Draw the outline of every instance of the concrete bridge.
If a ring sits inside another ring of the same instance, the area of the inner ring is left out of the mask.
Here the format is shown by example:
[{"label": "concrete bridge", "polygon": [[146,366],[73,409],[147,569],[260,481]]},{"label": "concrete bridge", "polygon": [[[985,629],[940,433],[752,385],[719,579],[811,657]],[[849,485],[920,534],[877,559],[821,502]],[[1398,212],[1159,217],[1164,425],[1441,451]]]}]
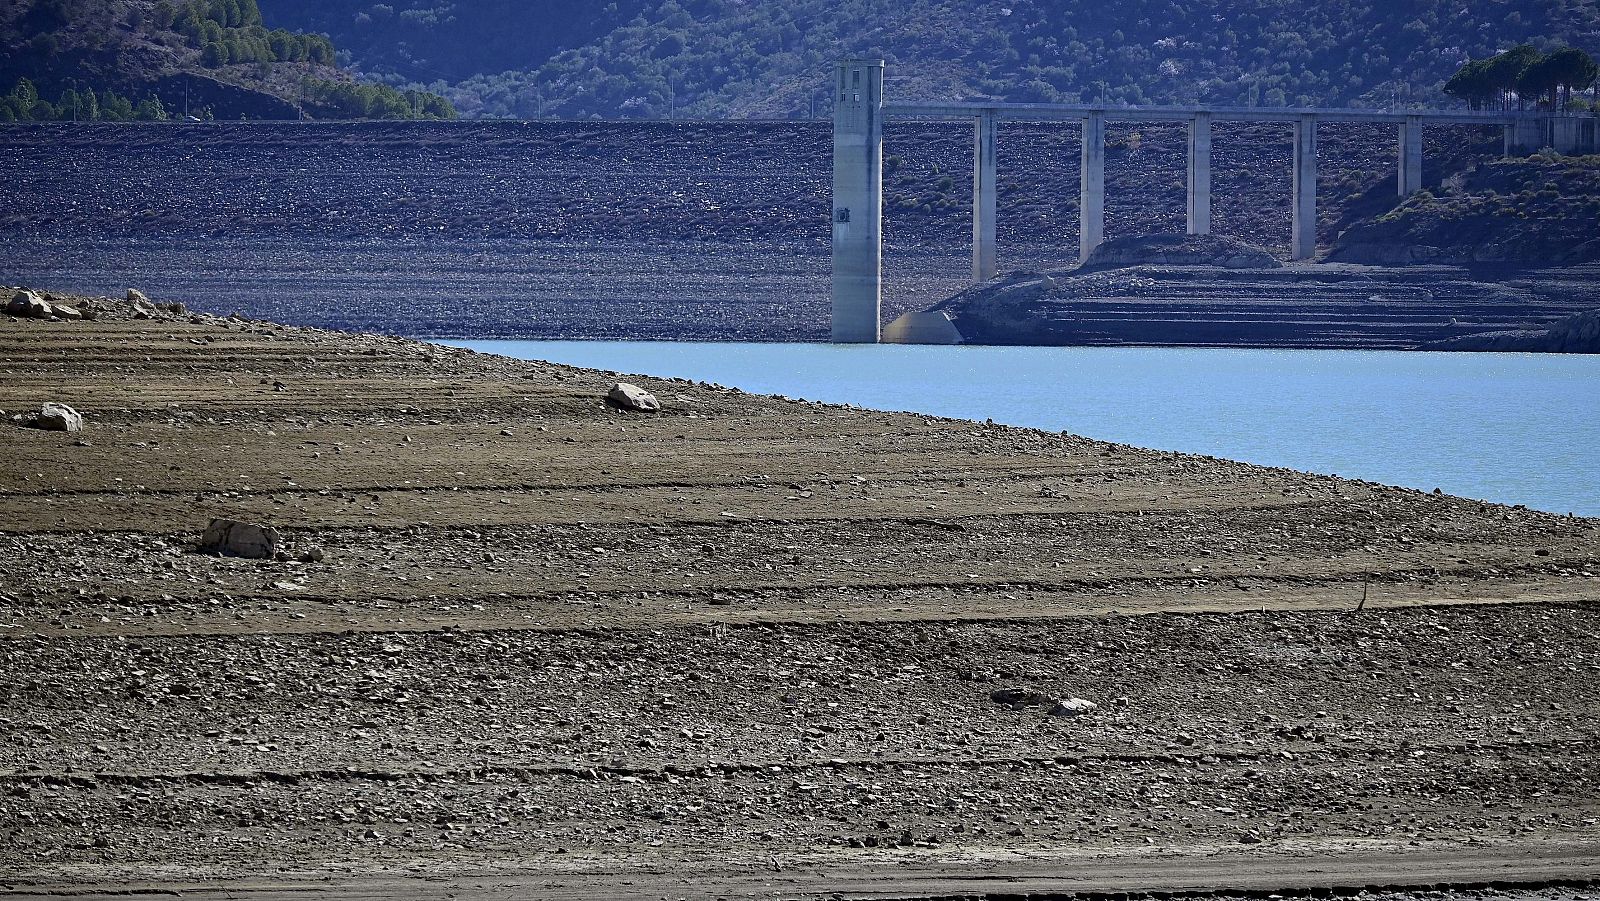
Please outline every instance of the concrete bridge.
[{"label": "concrete bridge", "polygon": [[1211,126],[1218,121],[1279,122],[1292,126],[1294,138],[1291,168],[1291,258],[1311,260],[1316,248],[1317,125],[1322,121],[1391,123],[1397,125],[1397,191],[1402,197],[1422,189],[1423,131],[1427,125],[1480,125],[1504,127],[1506,152],[1529,152],[1547,146],[1563,152],[1596,150],[1600,120],[1592,116],[1520,111],[1460,111],[1210,107],[1200,106],[1142,107],[1039,104],[888,104],[883,93],[885,65],[882,60],[854,59],[838,62],[835,75],[832,277],[833,340],[837,343],[876,343],[880,335],[883,124],[888,117],[912,119],[971,119],[974,123],[973,231],[973,280],[980,283],[996,275],[997,125],[1002,121],[1075,121],[1081,123],[1080,261],[1102,243],[1104,232],[1105,125],[1109,121],[1179,121],[1188,123],[1187,230],[1191,235],[1211,232]]}]

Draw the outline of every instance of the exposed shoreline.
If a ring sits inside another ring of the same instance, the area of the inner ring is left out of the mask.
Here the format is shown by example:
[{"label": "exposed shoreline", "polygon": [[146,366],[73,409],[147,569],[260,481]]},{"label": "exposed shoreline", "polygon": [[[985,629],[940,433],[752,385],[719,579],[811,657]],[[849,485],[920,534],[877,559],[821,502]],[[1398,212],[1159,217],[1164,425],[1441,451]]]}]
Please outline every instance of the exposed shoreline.
[{"label": "exposed shoreline", "polygon": [[[665,407],[658,415],[608,408],[609,375],[396,339],[183,313],[135,319],[123,304],[90,323],[0,319],[0,409],[13,413],[59,400],[89,417],[81,436],[0,426],[0,594],[0,880],[14,893],[138,889],[370,897],[543,893],[550,897],[743,896],[954,897],[983,892],[1318,891],[1337,886],[1539,886],[1600,878],[1600,699],[1592,639],[1600,632],[1600,521],[1010,427],[782,400],[684,381],[637,378]],[[212,515],[268,522],[282,528],[291,560],[259,562],[194,554],[191,545]],[[1096,705],[1077,717],[990,699],[1012,686]]]}]

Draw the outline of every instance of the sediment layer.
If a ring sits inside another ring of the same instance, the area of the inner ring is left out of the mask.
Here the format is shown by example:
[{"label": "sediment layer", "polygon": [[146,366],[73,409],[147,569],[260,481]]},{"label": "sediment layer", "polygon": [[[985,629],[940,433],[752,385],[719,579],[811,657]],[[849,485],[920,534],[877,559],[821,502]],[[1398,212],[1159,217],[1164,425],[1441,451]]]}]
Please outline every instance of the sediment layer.
[{"label": "sediment layer", "polygon": [[[633,376],[664,404],[660,414],[625,413],[604,402],[614,375],[392,339],[164,312],[138,321],[116,311],[90,323],[0,319],[0,408],[11,414],[57,400],[86,414],[78,435],[0,427],[0,847],[0,880],[12,893],[182,890],[197,897],[429,897],[444,877],[459,897],[951,897],[1198,892],[1326,893],[1335,889],[1571,885],[1600,876],[1600,685],[1597,522],[1420,492],[1028,430],[755,396],[711,385]],[[199,555],[192,547],[212,516],[269,523],[283,532],[287,561]],[[1094,704],[1077,716],[1051,715],[1049,703],[997,704],[1005,687]]]}]

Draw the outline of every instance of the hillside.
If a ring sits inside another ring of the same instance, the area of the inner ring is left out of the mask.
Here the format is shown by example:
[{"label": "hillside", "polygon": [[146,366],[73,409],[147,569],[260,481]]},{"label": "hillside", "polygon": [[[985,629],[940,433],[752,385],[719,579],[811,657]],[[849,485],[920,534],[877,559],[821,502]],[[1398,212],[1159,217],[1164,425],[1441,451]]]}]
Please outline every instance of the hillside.
[{"label": "hillside", "polygon": [[419,82],[446,93],[468,115],[544,117],[712,115],[802,117],[823,104],[823,83],[832,60],[848,54],[880,54],[892,63],[893,94],[910,99],[988,97],[1016,101],[1068,101],[1100,96],[1126,103],[1198,101],[1244,104],[1384,105],[1409,99],[1445,103],[1441,84],[1468,58],[1485,57],[1517,40],[1600,49],[1600,8],[1588,0],[1506,0],[1489,5],[1462,0],[1335,0],[1276,0],[1248,5],[1232,0],[1125,0],[1096,4],[1063,4],[1046,0],[790,0],[756,3],[721,0],[621,0],[602,7],[570,0],[517,4],[501,0],[260,0],[268,22],[275,26],[325,31],[350,52],[350,63],[369,75],[397,83]]},{"label": "hillside", "polygon": [[1540,155],[1527,158],[1485,161],[1443,182],[1437,193],[1423,191],[1383,214],[1352,226],[1340,236],[1329,258],[1342,261],[1372,263],[1446,262],[1457,263],[1600,262],[1600,156],[1564,157]]},{"label": "hillside", "polygon": [[0,120],[99,119],[158,119],[187,115],[203,118],[453,118],[454,112],[442,98],[424,93],[402,93],[387,85],[363,84],[336,64],[336,48],[325,35],[265,27],[255,0],[23,0],[0,6],[0,87]]}]

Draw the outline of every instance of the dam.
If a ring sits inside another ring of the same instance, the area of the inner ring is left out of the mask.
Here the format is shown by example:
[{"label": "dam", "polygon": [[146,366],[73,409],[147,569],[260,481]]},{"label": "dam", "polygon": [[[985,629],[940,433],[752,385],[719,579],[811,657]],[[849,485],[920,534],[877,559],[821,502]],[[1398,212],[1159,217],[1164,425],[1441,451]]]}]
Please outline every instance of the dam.
[{"label": "dam", "polygon": [[1301,262],[1313,259],[1316,254],[1318,125],[1324,122],[1388,123],[1396,126],[1395,185],[1402,198],[1423,189],[1423,132],[1427,126],[1468,125],[1502,127],[1506,154],[1525,153],[1548,147],[1562,153],[1594,152],[1600,144],[1600,117],[1542,111],[1398,110],[1196,106],[1110,106],[1106,105],[985,103],[889,104],[884,96],[885,62],[878,59],[846,59],[836,64],[834,82],[832,246],[832,340],[836,343],[876,343],[881,339],[883,129],[886,120],[971,120],[974,126],[972,200],[972,281],[981,283],[997,275],[998,126],[1005,121],[1073,122],[1080,126],[1079,260],[1084,260],[1105,240],[1105,129],[1108,122],[1185,122],[1188,126],[1186,229],[1192,235],[1211,233],[1211,130],[1214,122],[1281,123],[1293,129],[1293,148],[1289,176],[1290,258]]}]

